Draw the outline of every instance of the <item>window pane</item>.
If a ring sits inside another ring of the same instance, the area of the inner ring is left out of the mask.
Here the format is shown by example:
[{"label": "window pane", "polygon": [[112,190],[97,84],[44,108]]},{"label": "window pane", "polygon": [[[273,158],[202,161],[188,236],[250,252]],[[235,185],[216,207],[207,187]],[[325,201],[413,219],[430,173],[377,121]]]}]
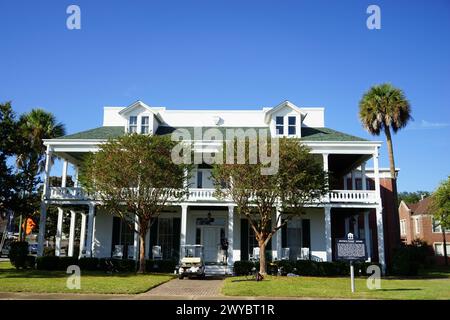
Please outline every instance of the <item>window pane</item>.
[{"label": "window pane", "polygon": [[289,126],[288,129],[288,134],[291,135],[295,135],[296,133],[296,127],[294,126]]},{"label": "window pane", "polygon": [[137,123],[137,117],[135,116],[130,116],[130,122],[129,120],[130,125],[136,125]]},{"label": "window pane", "polygon": [[141,119],[141,124],[144,125],[148,125],[149,123],[149,117],[147,116],[143,117]]},{"label": "window pane", "polygon": [[296,117],[292,116],[288,117],[288,125],[296,125]]},{"label": "window pane", "polygon": [[276,119],[276,124],[279,125],[283,125],[284,123],[284,118],[280,116],[277,116]]},{"label": "window pane", "polygon": [[276,128],[276,133],[279,135],[283,135],[284,133],[284,127],[282,125],[280,126],[277,125]]},{"label": "window pane", "polygon": [[198,171],[197,176],[197,188],[202,188],[203,173],[202,171]]}]

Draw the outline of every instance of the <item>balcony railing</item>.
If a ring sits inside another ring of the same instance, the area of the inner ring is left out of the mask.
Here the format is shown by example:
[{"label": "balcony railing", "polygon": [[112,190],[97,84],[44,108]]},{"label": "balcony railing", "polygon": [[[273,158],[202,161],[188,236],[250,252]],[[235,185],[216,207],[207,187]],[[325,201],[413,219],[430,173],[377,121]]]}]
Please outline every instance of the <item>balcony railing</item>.
[{"label": "balcony railing", "polygon": [[[340,203],[353,203],[368,204],[377,203],[378,199],[374,190],[331,190],[329,193],[328,199],[324,199],[323,202]],[[96,195],[90,195],[81,188],[71,187],[50,187],[49,200],[100,200]],[[184,200],[187,202],[215,202],[222,201],[214,195],[215,189],[197,188],[190,188],[188,193]]]}]

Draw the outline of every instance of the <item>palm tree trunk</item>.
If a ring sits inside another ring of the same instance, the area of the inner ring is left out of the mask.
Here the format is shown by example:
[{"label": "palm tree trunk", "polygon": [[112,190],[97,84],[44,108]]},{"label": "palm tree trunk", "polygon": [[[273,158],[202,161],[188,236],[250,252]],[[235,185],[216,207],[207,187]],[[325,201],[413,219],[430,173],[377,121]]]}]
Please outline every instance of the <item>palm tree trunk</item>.
[{"label": "palm tree trunk", "polygon": [[392,226],[396,232],[396,236],[398,233],[398,236],[393,244],[394,249],[400,244],[400,225],[398,211],[398,196],[396,179],[396,175],[394,155],[393,147],[392,138],[389,125],[385,127],[385,132],[387,144],[388,152],[390,167],[390,172],[392,184],[393,202],[393,221],[394,225]]},{"label": "palm tree trunk", "polygon": [[446,233],[445,228],[442,227],[441,230],[442,228],[443,244],[443,248],[445,263],[446,266],[448,266],[448,260],[446,244]]}]

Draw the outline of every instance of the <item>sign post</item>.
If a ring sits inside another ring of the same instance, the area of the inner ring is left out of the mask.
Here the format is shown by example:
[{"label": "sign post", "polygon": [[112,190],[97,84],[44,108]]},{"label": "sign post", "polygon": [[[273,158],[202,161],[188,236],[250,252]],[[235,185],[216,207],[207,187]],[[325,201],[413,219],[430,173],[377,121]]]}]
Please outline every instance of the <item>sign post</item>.
[{"label": "sign post", "polygon": [[336,239],[336,251],[338,260],[344,260],[350,262],[351,289],[351,293],[355,292],[354,272],[354,268],[353,261],[365,261],[367,258],[365,240],[359,239],[354,239],[353,234],[349,233],[345,239]]}]

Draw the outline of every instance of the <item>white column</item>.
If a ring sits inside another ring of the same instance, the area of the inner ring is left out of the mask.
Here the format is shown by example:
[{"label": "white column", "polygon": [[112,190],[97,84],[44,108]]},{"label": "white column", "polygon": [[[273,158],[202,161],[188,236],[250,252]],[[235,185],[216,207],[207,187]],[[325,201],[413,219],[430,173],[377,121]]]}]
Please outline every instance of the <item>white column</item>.
[{"label": "white column", "polygon": [[74,246],[75,234],[76,213],[74,210],[70,210],[71,216],[70,223],[69,240],[68,255],[69,257],[73,257]]},{"label": "white column", "polygon": [[370,210],[369,212],[368,210],[364,212],[364,230],[366,246],[367,256],[369,258],[366,260],[370,262],[372,257],[371,249],[370,232],[369,218]]},{"label": "white column", "polygon": [[74,164],[74,187],[79,187],[79,179],[78,181],[79,175],[79,170],[78,166],[75,166]]},{"label": "white column", "polygon": [[41,202],[40,211],[39,234],[38,237],[38,257],[43,256],[44,248],[44,244],[46,227],[47,207],[46,203],[43,201]]},{"label": "white column", "polygon": [[140,227],[138,217],[139,216],[135,215],[135,219],[134,228],[135,229],[133,243],[134,250],[133,255],[133,260],[137,260],[138,259],[139,249],[139,235]]},{"label": "white column", "polygon": [[52,166],[51,162],[52,152],[49,146],[47,146],[46,154],[46,158],[44,174],[43,191],[43,199],[44,199],[48,198],[49,194],[49,181],[51,166]]},{"label": "white column", "polygon": [[348,174],[344,175],[343,180],[344,178],[343,182],[344,180],[344,190],[348,190],[347,179],[347,175]]},{"label": "white column", "polygon": [[366,173],[366,164],[364,161],[361,165],[361,176],[362,190],[367,190]]},{"label": "white column", "polygon": [[325,225],[325,233],[326,253],[326,261],[330,262],[331,260],[332,262],[332,246],[331,225],[331,208],[330,206],[326,206],[324,207]]},{"label": "white column", "polygon": [[351,172],[351,176],[352,190],[356,190],[356,185],[355,172],[353,169]]},{"label": "white column", "polygon": [[[281,259],[282,247],[282,234],[283,230],[281,229],[280,228],[277,232],[276,243],[276,259],[280,260]],[[282,223],[282,215],[281,208],[278,204],[276,208],[276,213],[277,227],[280,227]]]},{"label": "white column", "polygon": [[386,271],[385,256],[384,236],[383,223],[382,209],[381,205],[376,208],[377,233],[379,262],[381,264],[383,273],[384,275]]},{"label": "white column", "polygon": [[234,206],[230,205],[228,207],[228,251],[227,256],[228,254],[228,260],[227,262],[229,270],[232,270],[234,261],[233,256],[234,249],[233,242],[234,219]]},{"label": "white column", "polygon": [[[323,155],[322,153],[323,159],[323,169],[328,175],[329,169],[329,165],[328,158],[329,154],[324,153]],[[326,195],[324,201],[329,202],[329,194]],[[327,183],[329,184],[329,179],[328,177]],[[280,253],[281,255],[281,252]]]},{"label": "white column", "polygon": [[186,204],[182,204],[181,207],[182,210],[181,215],[181,225],[180,244],[180,258],[183,258],[185,254],[184,249],[184,247],[186,243],[187,221],[187,211],[188,207]]},{"label": "white column", "polygon": [[380,206],[381,204],[381,200],[380,185],[379,166],[379,157],[378,148],[375,148],[374,155],[373,153],[374,172],[374,180],[376,195],[376,196],[379,201]]},{"label": "white column", "polygon": [[94,241],[93,243],[94,228],[94,224],[95,204],[91,203],[89,205],[88,222],[88,226],[86,244],[86,257],[92,257],[93,251]]},{"label": "white column", "polygon": [[61,240],[62,232],[63,214],[64,212],[62,208],[58,206],[58,210],[57,227],[55,241],[55,256],[60,256],[61,250]]},{"label": "white column", "polygon": [[61,187],[66,187],[67,183],[67,178],[68,164],[67,160],[64,159],[63,161],[62,172]]},{"label": "white column", "polygon": [[81,220],[80,237],[80,241],[79,254],[79,258],[81,258],[84,254],[83,255],[83,250],[85,250],[86,229],[86,215],[85,213],[81,213]]}]

